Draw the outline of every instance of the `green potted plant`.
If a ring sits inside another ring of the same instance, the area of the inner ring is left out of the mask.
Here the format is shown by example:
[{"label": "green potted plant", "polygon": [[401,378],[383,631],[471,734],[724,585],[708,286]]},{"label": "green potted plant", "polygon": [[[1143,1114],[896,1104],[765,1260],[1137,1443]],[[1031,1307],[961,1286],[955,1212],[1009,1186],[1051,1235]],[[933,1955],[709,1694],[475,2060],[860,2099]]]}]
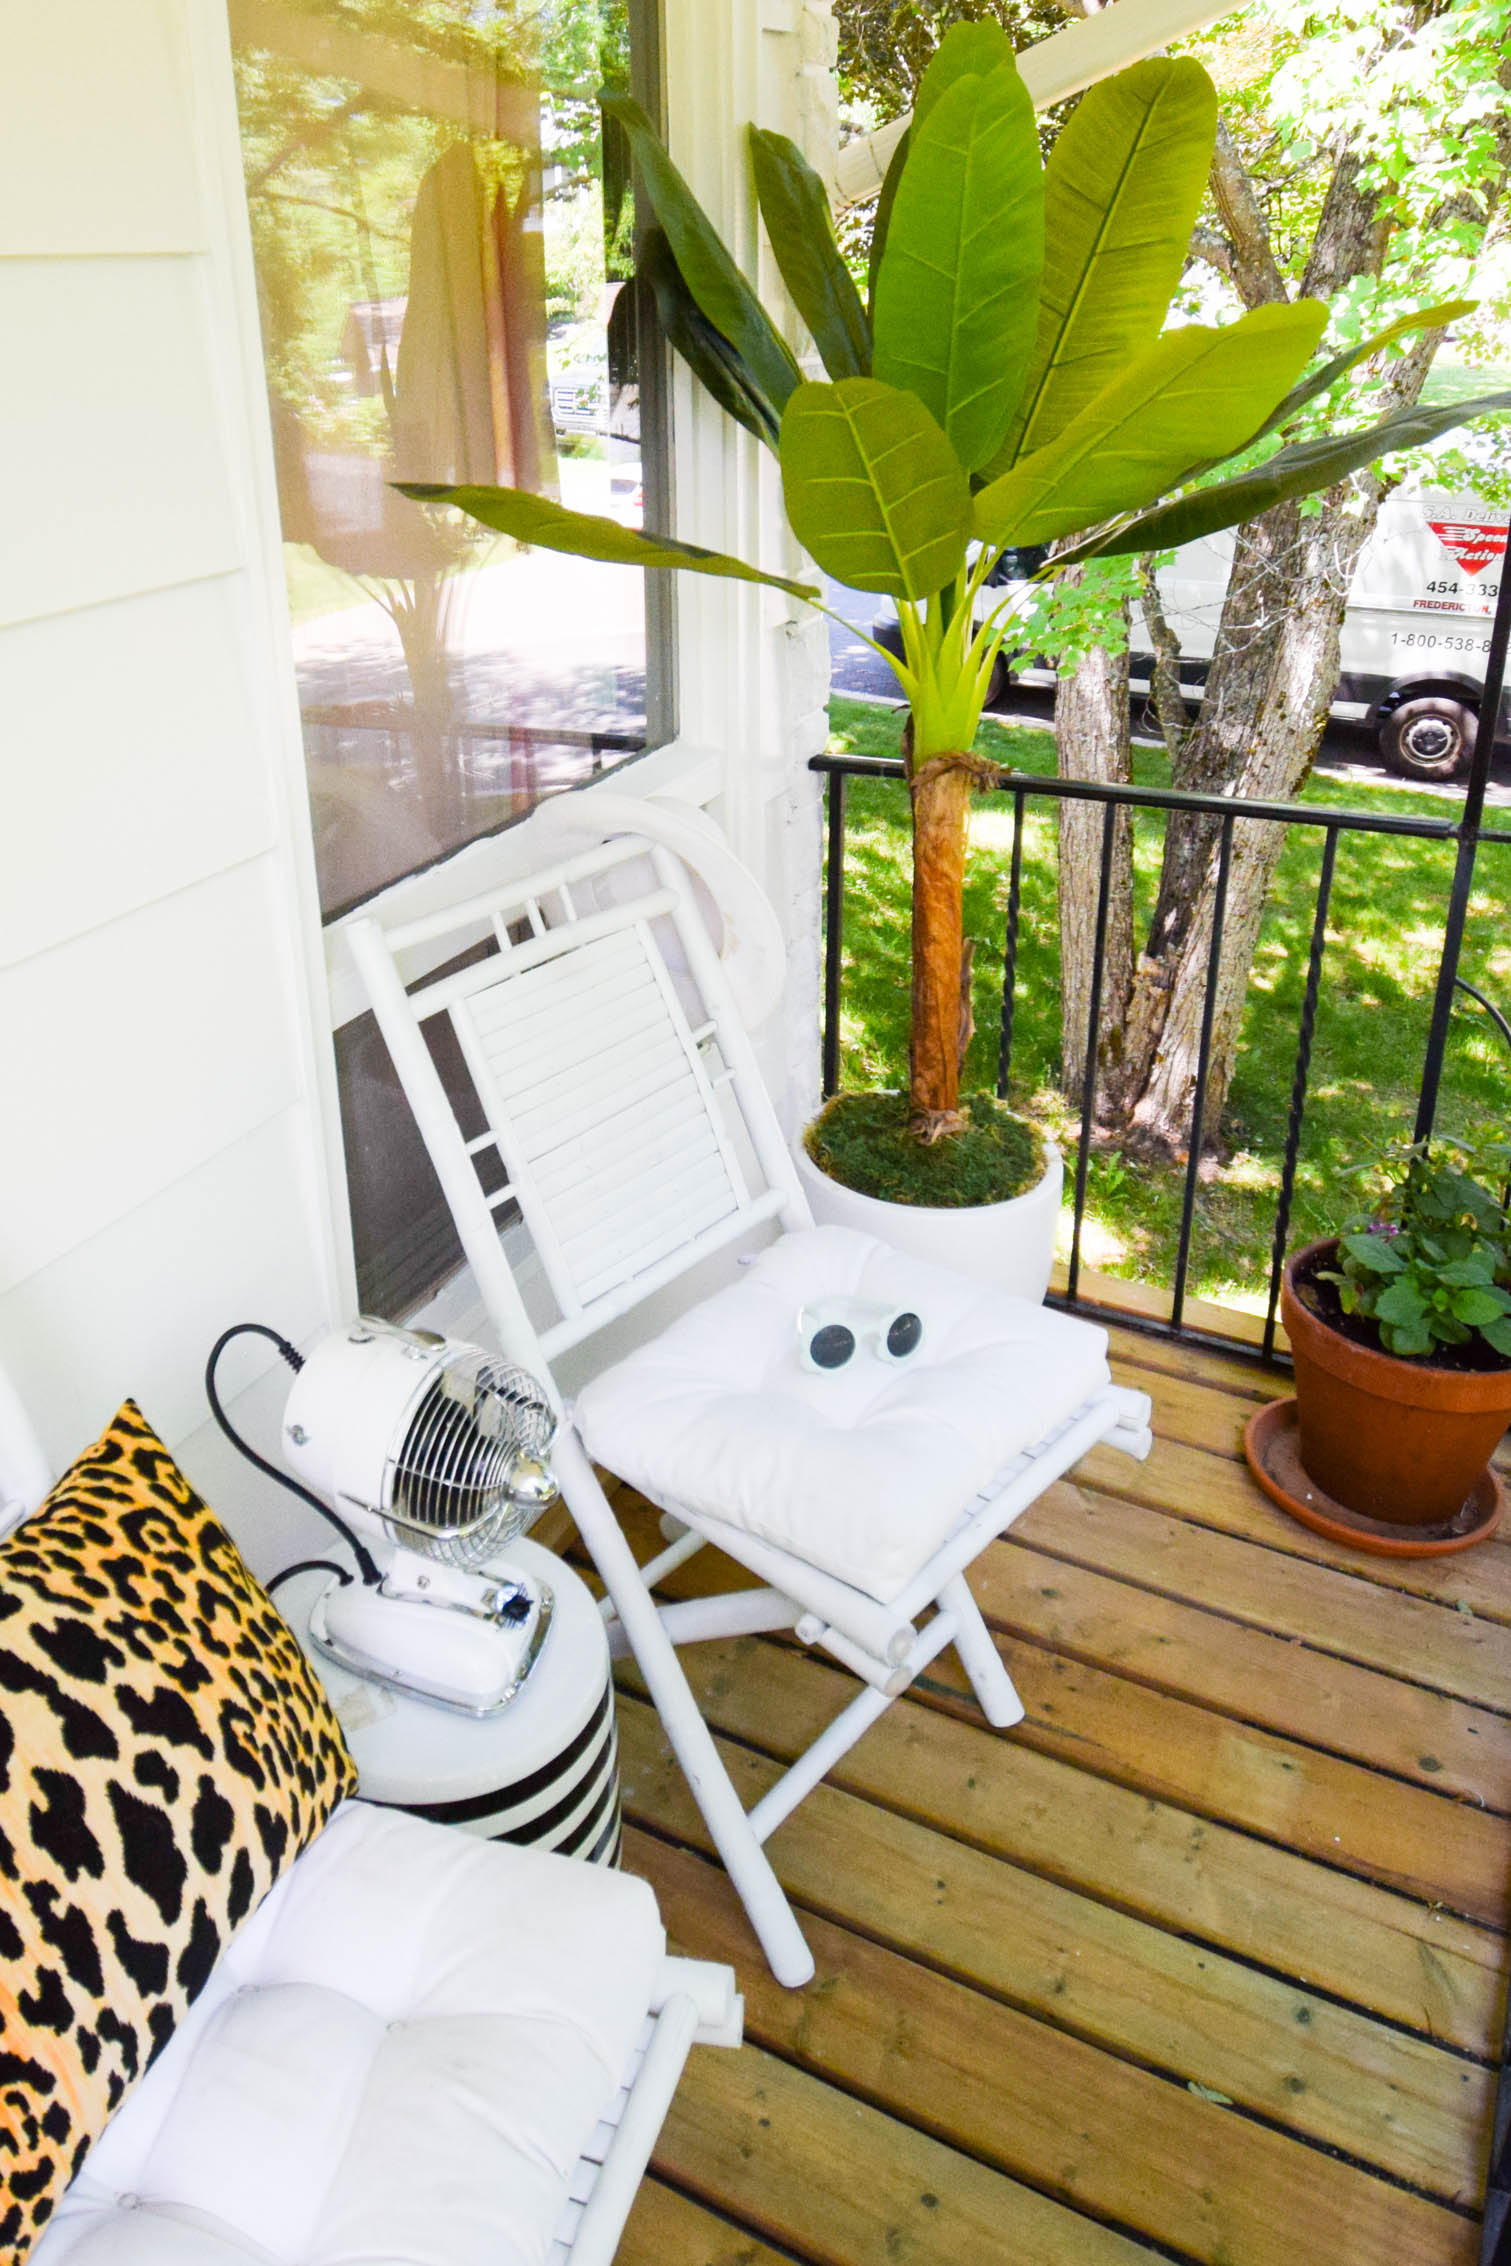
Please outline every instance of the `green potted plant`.
[{"label": "green potted plant", "polygon": [[1511,1418],[1511,1219],[1470,1155],[1417,1145],[1385,1173],[1383,1188],[1364,1215],[1338,1236],[1312,1242],[1289,1257],[1283,1278],[1282,1313],[1296,1367],[1295,1413],[1295,1452],[1314,1493],[1300,1508],[1331,1532],[1349,1527],[1336,1508],[1366,1523],[1356,1537],[1369,1546],[1373,1526],[1398,1547],[1480,1540],[1500,1515],[1501,1491],[1489,1461]]},{"label": "green potted plant", "polygon": [[[1030,98],[998,24],[957,24],[938,48],[879,199],[865,299],[838,250],[823,184],[789,140],[756,128],[749,135],[758,203],[778,266],[828,375],[811,382],[633,101],[605,96],[603,109],[625,129],[655,221],[640,254],[670,342],[725,411],[778,455],[789,526],[805,550],[841,583],[896,599],[904,656],[890,661],[910,709],[905,748],[913,837],[910,1090],[890,1101],[874,1133],[910,1151],[888,1233],[899,1241],[913,1207],[935,1228],[941,1211],[1020,1195],[1022,1145],[1002,1140],[992,1097],[961,1101],[964,872],[971,793],[999,776],[974,749],[981,711],[1009,621],[1006,606],[976,621],[976,601],[1005,546],[1056,545],[1055,564],[1175,545],[1328,485],[1392,448],[1416,445],[1483,410],[1511,407],[1511,394],[1392,415],[1366,431],[1279,447],[1259,468],[1193,490],[1192,484],[1281,428],[1357,361],[1408,330],[1440,326],[1467,309],[1463,301],[1418,311],[1303,376],[1328,322],[1316,300],[1264,306],[1219,329],[1193,324],[1162,331],[1207,180],[1218,115],[1213,83],[1192,59],[1151,58],[1089,89],[1043,162]],[[517,539],[604,560],[765,582],[820,605],[816,588],[741,560],[506,489],[407,485],[407,495],[454,505]],[[844,1126],[858,1100],[830,1103],[812,1153],[867,1182],[868,1125]],[[974,1209],[964,1227],[966,1249],[980,1253],[988,1222]]]}]

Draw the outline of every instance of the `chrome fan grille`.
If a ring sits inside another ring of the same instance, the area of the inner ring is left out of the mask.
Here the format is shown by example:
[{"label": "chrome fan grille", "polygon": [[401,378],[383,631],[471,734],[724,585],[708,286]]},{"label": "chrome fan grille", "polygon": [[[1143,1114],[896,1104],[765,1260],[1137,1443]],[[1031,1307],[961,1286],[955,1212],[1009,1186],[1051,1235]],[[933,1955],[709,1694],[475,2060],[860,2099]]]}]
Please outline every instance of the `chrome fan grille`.
[{"label": "chrome fan grille", "polygon": [[476,1567],[521,1531],[535,1505],[516,1498],[510,1480],[521,1458],[544,1462],[555,1431],[555,1416],[534,1377],[520,1368],[494,1361],[473,1349],[463,1349],[434,1376],[386,1473],[385,1512],[395,1539],[409,1549],[461,1567]]}]

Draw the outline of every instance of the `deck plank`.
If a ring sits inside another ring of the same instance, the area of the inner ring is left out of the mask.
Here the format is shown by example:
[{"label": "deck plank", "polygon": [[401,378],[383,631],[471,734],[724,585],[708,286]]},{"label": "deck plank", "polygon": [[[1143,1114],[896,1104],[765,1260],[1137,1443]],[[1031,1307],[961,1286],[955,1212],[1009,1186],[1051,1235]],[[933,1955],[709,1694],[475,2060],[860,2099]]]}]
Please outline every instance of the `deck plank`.
[{"label": "deck plank", "polygon": [[[1147,2247],[1082,2215],[753,2045],[736,2054],[713,2051],[692,2056],[654,2152],[655,2168],[678,2185],[718,2201],[766,2235],[821,2266],[876,2266],[895,2259],[909,2266],[1113,2266],[1154,2266]],[[1472,2252],[1422,2251],[1421,2266],[1459,2266]],[[1410,2197],[1407,2222],[1415,2227],[1432,2208]],[[1426,2224],[1435,2232],[1447,2213],[1434,2212]]]},{"label": "deck plank", "polygon": [[1504,1624],[1511,1623],[1511,1548],[1497,1538],[1447,1558],[1394,1558],[1350,1549],[1313,1533],[1269,1502],[1240,1459],[1184,1442],[1167,1432],[1163,1402],[1156,1408],[1156,1442],[1145,1465],[1136,1467],[1114,1450],[1097,1448],[1075,1468],[1074,1479],[1111,1497],[1148,1504],[1184,1520],[1261,1543],[1278,1554],[1349,1572],[1375,1585],[1457,1608],[1461,1602],[1477,1614]]},{"label": "deck plank", "polygon": [[1018,1635],[1267,1729],[1362,1762],[1393,1776],[1511,1814],[1511,1746],[1502,1717],[1270,1633],[1035,1552],[1010,1537],[986,1549],[972,1568],[971,1584],[984,1613],[1000,1633]]},{"label": "deck plank", "polygon": [[[810,1919],[806,1927],[818,1966],[814,1986],[802,1994],[783,1991],[766,1972],[744,1969],[747,2037],[908,2121],[958,2143],[978,2158],[1100,2219],[1192,2256],[1223,2258],[1231,2266],[1295,2266],[1295,2236],[1276,2213],[1275,2197],[1285,2193],[1328,2266],[1379,2266],[1405,2234],[1399,2189],[1098,2049],[831,1923]],[[730,1887],[703,1860],[644,1835],[630,1835],[626,1861],[654,1885],[670,1933],[681,1949],[707,1959],[740,1960],[746,1939],[743,1915]],[[1426,2212],[1418,2219],[1434,2255],[1455,2259],[1464,2249],[1463,2223]]]},{"label": "deck plank", "polygon": [[778,2250],[651,2175],[642,2182],[615,2257],[615,2266],[791,2266],[792,2252]]},{"label": "deck plank", "polygon": [[1502,1712],[1511,1709],[1511,1638],[1497,1622],[1460,1613],[1447,1605],[1382,1589],[1366,1578],[1281,1553],[1130,1500],[1118,1500],[1068,1481],[1032,1507],[1012,1530],[1012,1538],[1044,1553],[1186,1601],[1391,1675]]},{"label": "deck plank", "polygon": [[[999,1643],[1028,1711],[1012,1738],[1134,1789],[1272,1840],[1497,1929],[1505,1928],[1511,1872],[1511,1819],[1426,1786],[1391,1781],[1387,1800],[1378,1774],[1366,1767],[1014,1636]],[[749,1583],[748,1573],[710,1548],[670,1579],[666,1596],[704,1595]],[[952,1653],[947,1652],[914,1690],[980,1725],[981,1718]],[[626,1531],[642,1563],[663,1545],[654,1515],[645,1504],[629,1499],[620,1511]],[[691,1671],[701,1655],[696,1649],[685,1656]]]},{"label": "deck plank", "polygon": [[[824,1784],[772,1838],[768,1853],[783,1884],[803,1905],[1132,2060],[1219,2092],[1264,2118],[1436,2194],[1471,2199],[1483,2177],[1490,2089],[1486,2071],[1421,2040],[971,1848]],[[634,1823],[652,1823],[697,1848],[712,1846],[651,1709],[627,1698],[620,1708],[625,1807]],[[744,1800],[758,1799],[779,1773],[766,1758],[721,1740],[719,1749]]]},{"label": "deck plank", "polygon": [[[1148,1795],[1241,1829],[1501,1931],[1506,1927],[1511,1864],[1511,1819],[1395,1780],[1386,1800],[1377,1774],[1355,1763],[1212,1713],[1205,1708],[1032,1645],[1013,1643],[1002,1648],[1028,1713],[1013,1738]],[[947,1653],[913,1690],[976,1724],[980,1713],[959,1666]]]},{"label": "deck plank", "polygon": [[[936,1718],[915,1700],[893,1706],[836,1767],[828,1782],[1055,1881],[1439,2040],[1473,2052],[1493,2026],[1501,1998],[1503,1940],[1447,1914],[1145,1797],[966,1721]],[[704,1718],[720,1731],[785,1763],[805,1749],[852,1694],[843,1672],[757,1639],[700,1645],[685,1661]]]}]

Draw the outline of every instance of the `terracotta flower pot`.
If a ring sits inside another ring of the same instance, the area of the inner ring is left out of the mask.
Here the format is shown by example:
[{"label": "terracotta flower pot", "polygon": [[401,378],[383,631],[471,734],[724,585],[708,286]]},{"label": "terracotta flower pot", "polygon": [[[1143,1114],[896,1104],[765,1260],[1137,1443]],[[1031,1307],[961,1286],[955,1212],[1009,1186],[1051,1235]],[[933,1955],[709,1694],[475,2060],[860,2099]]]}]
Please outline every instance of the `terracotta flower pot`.
[{"label": "terracotta flower pot", "polygon": [[1331,1264],[1337,1255],[1337,1239],[1323,1239],[1291,1254],[1284,1271],[1281,1312],[1294,1357],[1302,1465],[1313,1483],[1344,1506],[1377,1521],[1406,1526],[1440,1524],[1454,1519],[1484,1471],[1511,1417],[1511,1368],[1489,1371],[1448,1370],[1372,1350],[1340,1334],[1302,1303],[1296,1292],[1296,1274],[1316,1261]]}]

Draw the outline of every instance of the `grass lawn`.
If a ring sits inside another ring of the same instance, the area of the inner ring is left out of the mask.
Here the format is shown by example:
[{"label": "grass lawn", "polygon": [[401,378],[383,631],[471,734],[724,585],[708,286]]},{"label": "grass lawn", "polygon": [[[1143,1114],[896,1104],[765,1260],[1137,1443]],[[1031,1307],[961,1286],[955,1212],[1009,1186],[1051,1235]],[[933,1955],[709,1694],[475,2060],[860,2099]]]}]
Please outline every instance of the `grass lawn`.
[{"label": "grass lawn", "polygon": [[[1290,1242],[1333,1231],[1357,1205],[1352,1172],[1387,1141],[1411,1131],[1456,846],[1358,835],[1340,841]],[[1295,829],[1281,860],[1256,959],[1218,1172],[1199,1192],[1190,1290],[1250,1309],[1263,1308],[1322,838]],[[848,799],[841,1077],[845,1086],[884,1087],[906,1083],[909,859],[907,798],[900,782],[852,780]],[[1055,819],[1030,805],[1026,821],[1011,1097],[1072,1152],[1079,1121],[1056,1086],[1060,1028]],[[1158,1285],[1172,1279],[1183,1170],[1136,1165],[1109,1151],[1093,1158],[1082,1256],[1091,1267]],[[1009,797],[977,801],[965,907],[967,933],[976,936],[975,1037],[965,1071],[968,1086],[995,1084],[1012,811]],[[1469,1003],[1454,1017],[1439,1126],[1474,1139],[1505,1138],[1511,1098],[1511,1056],[1480,1010]],[[1461,972],[1511,1009],[1511,846],[1481,848]],[[900,715],[881,706],[834,697],[830,749],[879,757],[899,753]],[[1308,785],[1302,800],[1353,809],[1449,817],[1455,807],[1443,799],[1327,778]],[[1054,741],[1048,732],[987,723],[977,745],[1018,771],[1054,775]],[[1136,883],[1147,915],[1157,880],[1163,825],[1151,813],[1136,822]],[[1136,782],[1167,786],[1170,767],[1160,751],[1135,750]]]}]

